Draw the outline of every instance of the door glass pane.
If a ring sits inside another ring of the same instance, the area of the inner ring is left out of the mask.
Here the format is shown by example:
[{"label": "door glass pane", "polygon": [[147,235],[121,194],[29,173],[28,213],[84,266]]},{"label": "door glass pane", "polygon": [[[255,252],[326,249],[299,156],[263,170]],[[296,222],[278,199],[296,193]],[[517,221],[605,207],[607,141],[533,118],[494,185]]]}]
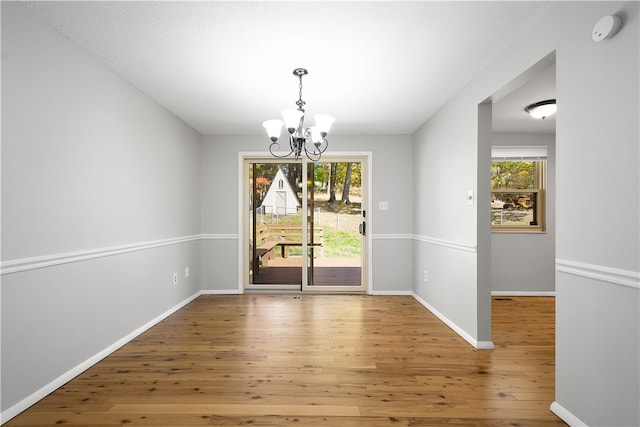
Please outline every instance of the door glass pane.
[{"label": "door glass pane", "polygon": [[361,286],[362,246],[363,239],[359,229],[362,219],[361,177],[362,173],[362,162],[318,162],[307,166],[307,215],[308,223],[307,234],[309,243],[307,256],[309,286],[330,286],[334,287],[353,286]]},{"label": "door glass pane", "polygon": [[250,242],[249,261],[249,283],[255,285],[302,285],[302,193],[302,163],[251,163],[249,169],[251,190],[249,229]]}]

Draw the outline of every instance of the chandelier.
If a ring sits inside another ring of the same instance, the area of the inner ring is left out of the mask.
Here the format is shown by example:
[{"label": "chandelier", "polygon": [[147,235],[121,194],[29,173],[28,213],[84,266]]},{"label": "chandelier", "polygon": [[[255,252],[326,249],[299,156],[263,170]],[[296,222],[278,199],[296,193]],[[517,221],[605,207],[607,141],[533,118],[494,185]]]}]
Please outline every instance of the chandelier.
[{"label": "chandelier", "polygon": [[[310,128],[304,128],[304,120],[305,112],[304,108],[305,103],[302,99],[302,77],[308,74],[307,70],[303,68],[295,68],[292,73],[299,78],[299,99],[296,101],[297,109],[286,109],[281,111],[284,121],[276,119],[268,120],[263,123],[268,135],[272,141],[269,147],[270,153],[275,157],[282,158],[287,157],[293,154],[296,160],[300,159],[302,152],[312,161],[319,161],[322,154],[326,151],[328,144],[326,137],[335,118],[325,114],[314,114],[316,125]],[[281,129],[284,124],[289,134],[290,153],[279,155],[273,152],[274,149],[279,149],[280,145],[277,141],[281,134]]]}]

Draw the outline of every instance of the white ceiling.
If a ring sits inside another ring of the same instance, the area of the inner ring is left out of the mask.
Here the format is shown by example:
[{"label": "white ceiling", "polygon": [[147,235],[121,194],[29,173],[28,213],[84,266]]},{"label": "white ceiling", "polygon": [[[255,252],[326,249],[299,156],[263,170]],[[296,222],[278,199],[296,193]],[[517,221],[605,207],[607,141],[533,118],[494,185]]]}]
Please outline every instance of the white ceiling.
[{"label": "white ceiling", "polygon": [[[307,114],[326,113],[337,117],[333,132],[341,134],[407,134],[413,132],[459,90],[477,75],[554,5],[552,1],[498,1],[368,2],[346,1],[317,2],[217,1],[178,2],[166,1],[83,1],[65,2],[26,2],[29,8],[135,86],[203,134],[262,134],[261,121],[279,116],[280,109],[293,107],[298,97],[298,82],[291,72],[296,67],[308,68],[310,74],[303,79]],[[522,114],[523,103],[511,94],[494,107],[495,126],[513,127],[513,117],[532,121]],[[529,95],[531,102],[546,99],[547,91],[531,87]]]},{"label": "white ceiling", "polygon": [[555,125],[556,119],[555,114],[543,120],[532,119],[524,110],[525,107],[536,102],[552,99],[556,99],[556,67],[554,62],[534,75],[532,79],[494,103],[493,108],[493,128],[494,132],[525,133],[555,133]]}]

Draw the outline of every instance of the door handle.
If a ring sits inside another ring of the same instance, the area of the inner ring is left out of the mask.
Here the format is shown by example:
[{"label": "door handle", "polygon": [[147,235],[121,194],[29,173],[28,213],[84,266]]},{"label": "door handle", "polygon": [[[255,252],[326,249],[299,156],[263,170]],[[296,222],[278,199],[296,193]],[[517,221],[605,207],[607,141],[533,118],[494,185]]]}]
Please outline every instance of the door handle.
[{"label": "door handle", "polygon": [[364,236],[365,234],[366,236],[366,222],[362,222],[359,226],[359,233]]}]

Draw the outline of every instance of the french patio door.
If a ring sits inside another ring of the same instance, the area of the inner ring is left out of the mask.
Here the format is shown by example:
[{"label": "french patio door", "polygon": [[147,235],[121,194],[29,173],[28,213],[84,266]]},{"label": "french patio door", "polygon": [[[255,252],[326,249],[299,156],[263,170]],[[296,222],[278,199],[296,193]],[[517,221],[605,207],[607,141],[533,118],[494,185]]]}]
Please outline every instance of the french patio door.
[{"label": "french patio door", "polygon": [[245,290],[291,290],[321,292],[342,292],[361,293],[366,291],[367,276],[365,268],[368,250],[366,207],[367,191],[367,163],[365,158],[330,158],[316,163],[301,161],[285,163],[271,159],[245,159],[244,165],[245,187],[245,216],[243,220],[246,239],[244,259],[248,261],[244,277]]}]

